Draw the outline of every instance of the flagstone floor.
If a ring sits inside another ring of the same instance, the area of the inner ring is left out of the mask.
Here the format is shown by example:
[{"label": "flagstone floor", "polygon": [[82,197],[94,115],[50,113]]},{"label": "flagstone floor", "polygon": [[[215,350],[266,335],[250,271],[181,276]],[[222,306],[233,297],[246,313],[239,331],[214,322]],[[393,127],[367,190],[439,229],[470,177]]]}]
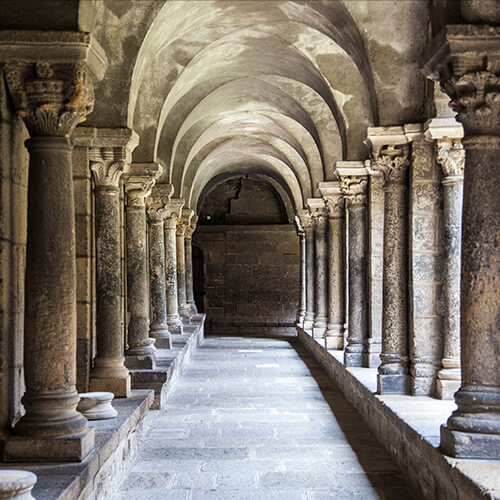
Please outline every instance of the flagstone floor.
[{"label": "flagstone floor", "polygon": [[363,421],[316,363],[293,338],[224,337],[207,337],[178,380],[164,410],[151,412],[151,425],[144,448],[114,500],[178,500],[266,500],[381,499],[408,500],[417,497],[392,460],[367,429]]}]

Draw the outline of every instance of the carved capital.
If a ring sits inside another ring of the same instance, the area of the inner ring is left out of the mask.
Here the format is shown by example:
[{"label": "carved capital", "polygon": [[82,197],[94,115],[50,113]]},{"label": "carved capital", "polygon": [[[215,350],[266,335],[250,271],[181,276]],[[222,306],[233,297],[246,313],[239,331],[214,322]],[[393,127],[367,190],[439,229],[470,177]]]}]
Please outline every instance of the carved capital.
[{"label": "carved capital", "polygon": [[178,221],[176,230],[176,234],[180,236],[184,236],[190,225],[191,219],[194,215],[194,211],[191,209],[183,208],[181,212],[181,216]]},{"label": "carved capital", "polygon": [[185,232],[185,238],[187,239],[191,239],[193,234],[196,229],[197,224],[198,220],[198,216],[194,215],[194,211],[193,210],[193,215],[190,221],[190,223]]},{"label": "carved capital", "polygon": [[128,171],[130,164],[131,156],[129,151],[123,147],[94,147],[89,150],[90,167],[94,175],[95,182],[97,187],[103,187],[118,188],[122,174]]},{"label": "carved capital", "polygon": [[167,203],[166,208],[165,223],[165,227],[169,229],[175,229],[178,223],[178,222],[182,215],[182,210],[184,203],[184,199],[172,199]]},{"label": "carved capital", "polygon": [[318,184],[318,188],[325,202],[325,206],[328,214],[330,218],[340,218],[344,216],[344,208],[345,204],[339,181],[331,181],[329,182],[321,182]]},{"label": "carved capital", "polygon": [[382,173],[387,184],[406,184],[408,176],[409,160],[409,145],[395,146],[390,145],[381,149],[379,156],[375,158],[372,164],[373,170],[378,171]]},{"label": "carved capital", "polygon": [[328,224],[328,214],[326,208],[316,208],[311,211],[311,213],[313,220],[315,228],[319,229],[320,230],[326,229]]},{"label": "carved capital", "polygon": [[342,175],[340,178],[340,188],[342,193],[347,200],[350,206],[360,206],[366,204],[366,193],[368,184],[368,180],[367,176]]},{"label": "carved capital", "polygon": [[146,205],[148,217],[152,221],[163,221],[167,215],[167,207],[174,192],[174,187],[170,184],[156,184],[153,188],[150,196],[146,200]]},{"label": "carved capital", "polygon": [[128,173],[125,177],[125,191],[127,195],[127,205],[132,206],[145,206],[145,199],[149,197],[155,184],[156,180],[162,173],[162,168],[159,164],[153,163],[147,163],[143,164],[139,163],[132,164]]},{"label": "carved capital", "polygon": [[35,63],[17,62],[9,62],[4,67],[7,84],[16,110],[25,123],[31,136],[70,136],[77,124],[85,120],[86,116],[93,110],[94,102],[94,88],[92,78],[84,62],[66,63],[55,63],[41,60]]},{"label": "carved capital", "polygon": [[311,213],[306,209],[300,209],[302,210],[298,210],[297,215],[300,221],[302,227],[304,231],[310,230],[314,229],[314,221]]},{"label": "carved capital", "polygon": [[500,27],[484,25],[452,25],[447,27],[434,39],[431,55],[423,69],[424,74],[430,78],[440,82],[442,90],[450,97],[452,109],[457,113],[457,120],[463,124],[466,135],[500,135]]},{"label": "carved capital", "polygon": [[296,231],[299,236],[303,234],[304,234],[304,229],[300,218],[299,215],[296,214],[294,217],[294,222],[296,229]]},{"label": "carved capital", "polygon": [[436,141],[436,159],[441,166],[445,177],[462,177],[464,172],[465,160],[465,151],[460,139],[440,139]]}]

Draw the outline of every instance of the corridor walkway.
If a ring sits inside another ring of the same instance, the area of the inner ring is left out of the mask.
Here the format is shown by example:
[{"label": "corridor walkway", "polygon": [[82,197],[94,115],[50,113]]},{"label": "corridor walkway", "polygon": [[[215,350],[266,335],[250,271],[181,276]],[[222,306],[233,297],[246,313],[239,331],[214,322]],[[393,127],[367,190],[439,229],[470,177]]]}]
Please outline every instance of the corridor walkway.
[{"label": "corridor walkway", "polygon": [[276,339],[229,337],[208,337],[178,381],[165,409],[154,413],[151,428],[143,450],[115,499],[168,500],[226,500],[274,500],[373,499],[377,498],[410,500],[412,497],[401,474],[388,455],[366,429],[363,422],[316,364],[293,339]]}]

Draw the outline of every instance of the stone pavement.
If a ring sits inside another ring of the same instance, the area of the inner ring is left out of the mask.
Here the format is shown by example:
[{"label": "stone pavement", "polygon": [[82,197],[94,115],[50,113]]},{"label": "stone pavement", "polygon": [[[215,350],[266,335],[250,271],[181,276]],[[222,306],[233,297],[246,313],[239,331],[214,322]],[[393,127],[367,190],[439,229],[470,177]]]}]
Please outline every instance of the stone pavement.
[{"label": "stone pavement", "polygon": [[163,410],[151,412],[151,427],[143,449],[114,500],[156,500],[161,499],[206,500],[269,500],[378,499],[412,499],[411,488],[389,456],[370,433],[362,420],[311,357],[291,338],[207,337],[178,381]]}]

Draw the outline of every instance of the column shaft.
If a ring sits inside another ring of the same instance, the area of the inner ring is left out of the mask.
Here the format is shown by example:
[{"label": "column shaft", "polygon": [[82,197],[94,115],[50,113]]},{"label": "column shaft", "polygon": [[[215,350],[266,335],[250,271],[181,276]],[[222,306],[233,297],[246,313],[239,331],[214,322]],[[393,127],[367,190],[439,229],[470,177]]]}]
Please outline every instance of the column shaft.
[{"label": "column shaft", "polygon": [[303,230],[298,233],[299,237],[300,253],[300,274],[299,278],[300,282],[299,287],[300,285],[299,306],[297,312],[297,322],[298,326],[303,327],[304,319],[306,311],[306,238]]},{"label": "column shaft", "polygon": [[324,214],[320,220],[315,223],[315,253],[316,257],[315,268],[316,273],[315,316],[313,328],[313,336],[316,338],[324,338],[327,326],[328,298],[328,264],[327,259],[328,255],[327,242],[327,222]]},{"label": "column shaft", "polygon": [[348,331],[347,344],[344,355],[344,365],[349,366],[361,366],[365,339],[367,335],[367,321],[368,317],[367,302],[367,267],[366,254],[367,242],[366,233],[367,227],[365,202],[353,204],[351,200],[348,200],[349,245],[348,250],[349,256],[348,260],[349,284],[349,298]]},{"label": "column shaft", "polygon": [[166,277],[165,281],[166,285],[167,319],[168,327],[171,333],[180,334],[183,332],[182,325],[179,315],[177,284],[177,266],[176,243],[176,231],[175,226],[176,222],[174,217],[167,217],[165,224],[165,269]]},{"label": "column shaft", "polygon": [[194,298],[193,272],[192,249],[192,238],[186,235],[184,240],[185,248],[186,275],[186,301],[190,314],[197,314],[197,310]]},{"label": "column shaft", "polygon": [[176,234],[176,263],[177,283],[178,303],[179,315],[189,321],[189,312],[187,307],[186,292],[186,269],[185,252],[184,229],[178,228]]},{"label": "column shaft", "polygon": [[26,259],[24,365],[26,391],[22,401],[27,412],[15,427],[16,434],[44,438],[68,436],[87,432],[87,421],[76,409],[79,398],[75,388],[76,380],[76,283],[73,191],[71,159],[71,147],[66,137],[34,137],[26,142],[30,155],[28,201],[28,234]]},{"label": "column shaft", "polygon": [[311,227],[305,228],[306,250],[306,311],[304,321],[304,329],[308,330],[312,329],[315,313],[315,289],[316,285],[315,280],[315,256],[314,233],[314,229]]},{"label": "column shaft", "polygon": [[128,332],[128,348],[126,352],[128,368],[154,368],[154,339],[149,338],[149,298],[147,265],[146,224],[146,218],[145,205],[141,204],[135,205],[128,203],[126,209],[127,266],[127,302],[129,315]]}]

